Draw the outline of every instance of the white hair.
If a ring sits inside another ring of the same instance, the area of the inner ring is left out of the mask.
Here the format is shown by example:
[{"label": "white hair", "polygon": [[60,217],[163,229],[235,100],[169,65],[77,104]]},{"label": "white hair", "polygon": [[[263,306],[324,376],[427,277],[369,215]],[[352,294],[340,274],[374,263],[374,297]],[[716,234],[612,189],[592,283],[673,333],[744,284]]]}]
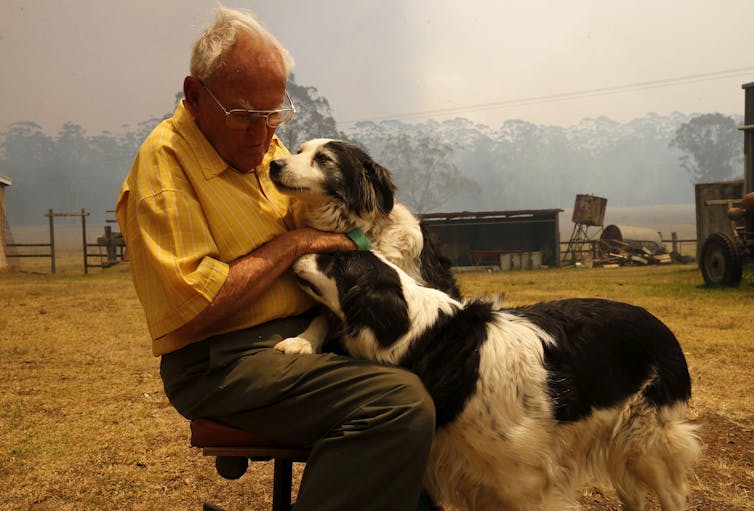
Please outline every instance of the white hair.
[{"label": "white hair", "polygon": [[190,65],[190,74],[203,81],[211,77],[221,64],[224,53],[234,45],[240,35],[245,34],[256,40],[260,40],[279,52],[283,60],[286,76],[290,75],[294,65],[294,60],[291,55],[272,34],[265,28],[254,14],[246,10],[229,9],[219,5],[216,10],[217,18],[214,23],[208,26],[195,43],[192,49]]}]

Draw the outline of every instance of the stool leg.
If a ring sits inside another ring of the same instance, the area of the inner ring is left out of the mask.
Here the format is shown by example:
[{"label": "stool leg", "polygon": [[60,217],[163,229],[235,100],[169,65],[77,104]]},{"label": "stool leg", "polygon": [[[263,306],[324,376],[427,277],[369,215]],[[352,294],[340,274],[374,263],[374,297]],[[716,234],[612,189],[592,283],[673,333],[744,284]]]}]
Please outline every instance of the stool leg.
[{"label": "stool leg", "polygon": [[292,470],[292,461],[285,459],[276,458],[274,462],[273,502],[273,511],[291,511]]}]

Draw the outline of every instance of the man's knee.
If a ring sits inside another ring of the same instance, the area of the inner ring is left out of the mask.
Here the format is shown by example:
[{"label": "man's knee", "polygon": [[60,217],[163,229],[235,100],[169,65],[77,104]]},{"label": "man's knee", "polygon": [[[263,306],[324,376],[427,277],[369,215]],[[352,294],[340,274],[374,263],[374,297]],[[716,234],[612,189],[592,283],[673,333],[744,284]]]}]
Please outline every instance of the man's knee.
[{"label": "man's knee", "polygon": [[425,427],[433,431],[434,431],[436,415],[435,406],[432,397],[417,376],[416,379],[415,377],[416,383],[411,386],[412,390],[416,395],[416,401],[415,408],[417,419],[423,422]]},{"label": "man's knee", "polygon": [[430,440],[434,432],[435,422],[435,407],[432,399],[425,387],[416,375],[405,371],[398,374],[399,386],[391,397],[395,412],[400,415],[399,425],[401,429],[405,428],[407,434],[414,436],[418,439],[424,438]]}]

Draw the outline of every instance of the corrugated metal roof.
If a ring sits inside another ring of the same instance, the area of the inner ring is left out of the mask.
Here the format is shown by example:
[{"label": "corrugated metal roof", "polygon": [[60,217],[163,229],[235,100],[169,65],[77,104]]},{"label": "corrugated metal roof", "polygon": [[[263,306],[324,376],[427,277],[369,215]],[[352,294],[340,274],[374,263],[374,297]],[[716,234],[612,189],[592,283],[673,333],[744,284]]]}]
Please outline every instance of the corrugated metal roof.
[{"label": "corrugated metal roof", "polygon": [[462,220],[475,219],[485,219],[495,217],[499,217],[506,218],[522,216],[557,216],[563,209],[537,209],[535,210],[519,210],[489,211],[473,212],[469,211],[453,212],[425,213],[417,215],[423,220],[432,221],[464,219]]}]

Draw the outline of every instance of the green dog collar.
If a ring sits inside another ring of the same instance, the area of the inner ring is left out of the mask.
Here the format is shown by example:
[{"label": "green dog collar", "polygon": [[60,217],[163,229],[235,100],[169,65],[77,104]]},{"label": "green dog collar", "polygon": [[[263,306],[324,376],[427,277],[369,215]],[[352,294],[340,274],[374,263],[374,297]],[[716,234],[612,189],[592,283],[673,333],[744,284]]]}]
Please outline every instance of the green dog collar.
[{"label": "green dog collar", "polygon": [[372,250],[372,245],[370,241],[363,231],[360,228],[356,228],[346,233],[346,234],[356,245],[359,250]]}]

